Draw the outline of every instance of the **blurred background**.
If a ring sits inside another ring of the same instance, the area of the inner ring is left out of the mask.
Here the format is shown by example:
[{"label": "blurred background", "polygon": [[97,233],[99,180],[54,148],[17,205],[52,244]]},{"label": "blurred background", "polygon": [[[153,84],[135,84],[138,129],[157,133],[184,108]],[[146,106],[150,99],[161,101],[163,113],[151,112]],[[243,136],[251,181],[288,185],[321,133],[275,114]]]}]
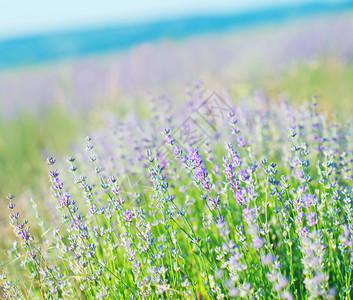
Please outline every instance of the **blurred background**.
[{"label": "blurred background", "polygon": [[143,108],[148,102],[148,95],[167,94],[175,104],[183,100],[185,83],[201,80],[209,90],[228,89],[236,99],[258,89],[264,90],[275,101],[284,97],[299,103],[317,94],[320,109],[328,111],[353,111],[353,1],[265,0],[238,1],[224,0],[215,1],[193,0],[164,1],[160,0],[138,1],[103,0],[98,2],[78,0],[74,1],[55,1],[34,0],[29,2],[9,1],[0,1],[0,196],[11,194],[44,196],[40,186],[47,181],[45,159],[49,154],[55,156],[69,156],[73,144],[96,126],[104,123],[103,112],[109,110],[121,117],[132,109],[143,115]]}]

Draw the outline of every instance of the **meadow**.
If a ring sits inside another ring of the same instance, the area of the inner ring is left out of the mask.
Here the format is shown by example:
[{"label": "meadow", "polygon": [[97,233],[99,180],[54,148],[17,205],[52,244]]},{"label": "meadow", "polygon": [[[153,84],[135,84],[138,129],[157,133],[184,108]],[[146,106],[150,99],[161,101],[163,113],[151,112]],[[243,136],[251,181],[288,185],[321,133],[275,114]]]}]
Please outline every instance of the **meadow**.
[{"label": "meadow", "polygon": [[[341,20],[333,24],[314,20],[312,26],[293,27],[292,23],[274,33],[269,28],[267,35],[246,33],[233,43],[230,35],[184,41],[183,46],[166,41],[159,46],[143,45],[119,60],[113,57],[90,58],[76,62],[0,73],[3,82],[25,82],[34,73],[31,87],[24,85],[19,95],[29,89],[38,100],[31,110],[0,120],[0,192],[3,196],[1,216],[2,229],[0,277],[0,297],[6,299],[327,299],[352,299],[353,239],[353,172],[353,88],[352,41],[332,46],[333,50],[327,54],[327,36],[344,41],[337,33],[340,29],[353,30],[351,16],[344,14]],[[206,40],[221,42],[187,68],[195,51],[187,51],[164,71],[162,66],[182,48],[197,50]],[[248,53],[256,41],[261,44],[280,38],[277,46],[271,45],[263,57]],[[42,96],[36,92],[37,80],[60,66],[61,71],[48,76],[45,87],[60,86],[45,90]],[[241,45],[244,55],[227,56],[224,51],[230,45]],[[45,109],[39,100],[44,94],[54,102]],[[310,47],[300,47],[311,35],[316,38]],[[103,68],[111,63],[118,68],[115,74]],[[327,28],[326,37],[316,35],[323,28]],[[197,74],[204,80],[187,80]],[[207,69],[216,71],[211,75],[201,71]],[[247,44],[241,44],[250,37],[254,38]],[[296,52],[288,53],[297,44]],[[119,84],[112,84],[114,77]]]}]

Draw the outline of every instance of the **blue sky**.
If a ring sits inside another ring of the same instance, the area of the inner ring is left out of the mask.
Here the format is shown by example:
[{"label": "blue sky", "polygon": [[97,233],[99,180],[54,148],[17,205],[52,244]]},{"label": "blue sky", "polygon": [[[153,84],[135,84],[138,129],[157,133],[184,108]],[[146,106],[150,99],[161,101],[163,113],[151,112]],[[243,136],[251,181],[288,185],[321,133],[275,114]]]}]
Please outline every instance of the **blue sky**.
[{"label": "blue sky", "polygon": [[[0,0],[0,39],[52,31],[111,24],[145,22],[158,19],[175,18],[187,15],[207,13],[219,13],[233,11],[241,11],[270,6],[283,5],[293,3],[303,3],[314,2],[311,0],[248,0],[244,1],[238,0],[163,0],[97,0],[93,1],[85,0],[32,0],[28,1],[10,0]],[[342,0],[320,0],[320,2],[345,2]]]}]

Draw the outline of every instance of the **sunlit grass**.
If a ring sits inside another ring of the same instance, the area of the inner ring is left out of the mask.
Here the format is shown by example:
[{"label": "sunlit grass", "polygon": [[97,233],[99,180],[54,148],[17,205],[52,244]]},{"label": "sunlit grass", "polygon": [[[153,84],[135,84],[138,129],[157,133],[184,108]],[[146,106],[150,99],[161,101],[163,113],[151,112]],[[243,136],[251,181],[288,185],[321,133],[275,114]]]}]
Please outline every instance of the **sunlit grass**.
[{"label": "sunlit grass", "polygon": [[78,133],[82,128],[82,117],[72,115],[59,108],[54,108],[38,116],[25,112],[20,113],[19,115],[11,119],[0,121],[0,190],[0,194],[4,196],[8,193],[15,191],[22,191],[26,189],[36,190],[43,181],[43,177],[45,168],[42,162],[48,153],[62,154],[69,151],[71,144]]},{"label": "sunlit grass", "polygon": [[320,105],[320,109],[328,111],[339,110],[346,110],[353,111],[353,103],[352,99],[353,91],[353,63],[346,64],[336,59],[326,59],[304,63],[296,63],[291,69],[276,80],[271,82],[267,82],[270,90],[274,94],[282,93],[288,96],[292,101],[301,102],[305,99],[310,99],[312,94],[316,94]]}]

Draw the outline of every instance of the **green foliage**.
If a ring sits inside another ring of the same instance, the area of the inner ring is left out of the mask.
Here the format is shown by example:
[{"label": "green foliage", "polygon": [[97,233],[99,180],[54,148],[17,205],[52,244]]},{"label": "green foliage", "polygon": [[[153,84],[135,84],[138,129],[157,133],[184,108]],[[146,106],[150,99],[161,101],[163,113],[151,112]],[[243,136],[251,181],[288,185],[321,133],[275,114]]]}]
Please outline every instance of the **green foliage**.
[{"label": "green foliage", "polygon": [[316,94],[318,97],[318,102],[322,110],[331,111],[335,109],[353,111],[353,103],[352,99],[353,91],[353,63],[345,64],[336,60],[324,61],[314,61],[310,63],[299,63],[292,67],[290,71],[282,76],[273,86],[273,92],[278,94],[281,90],[291,99],[295,99],[295,101],[302,101],[305,99],[310,99],[311,95]]},{"label": "green foliage", "polygon": [[13,119],[0,121],[0,194],[4,195],[10,192],[19,191],[23,191],[25,187],[33,189],[37,189],[42,181],[45,170],[43,162],[48,152],[58,155],[62,153],[67,152],[70,148],[70,144],[80,130],[81,123],[80,119],[69,114],[63,110],[58,108],[53,108],[38,117],[28,112],[22,112]]}]

